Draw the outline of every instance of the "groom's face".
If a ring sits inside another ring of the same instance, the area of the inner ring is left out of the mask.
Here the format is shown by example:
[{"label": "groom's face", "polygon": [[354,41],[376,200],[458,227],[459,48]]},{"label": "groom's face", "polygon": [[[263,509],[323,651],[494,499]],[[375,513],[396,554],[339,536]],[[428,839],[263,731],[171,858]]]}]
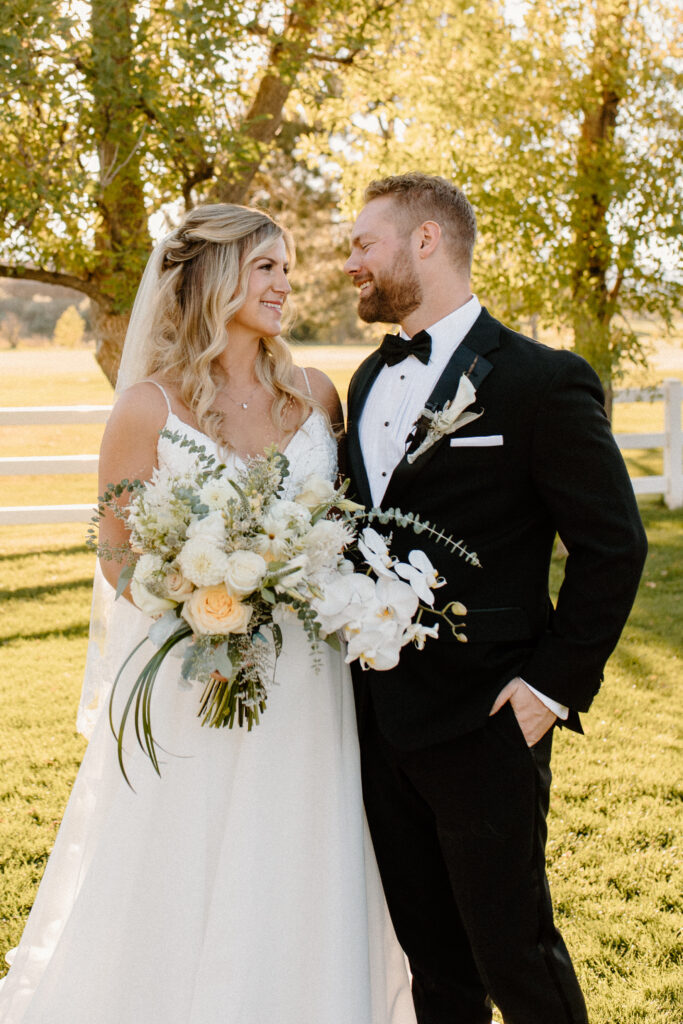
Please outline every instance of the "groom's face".
[{"label": "groom's face", "polygon": [[402,213],[389,195],[371,200],[363,209],[354,226],[351,239],[351,254],[343,268],[359,290],[358,315],[366,322],[401,323],[403,319],[420,306],[422,299],[422,289],[415,265],[411,244],[411,231],[405,227]]}]

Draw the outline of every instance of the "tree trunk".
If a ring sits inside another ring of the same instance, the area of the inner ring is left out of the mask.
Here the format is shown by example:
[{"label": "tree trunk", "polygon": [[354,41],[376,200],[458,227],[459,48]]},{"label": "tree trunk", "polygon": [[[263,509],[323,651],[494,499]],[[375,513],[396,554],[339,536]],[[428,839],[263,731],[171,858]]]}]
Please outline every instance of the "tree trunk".
[{"label": "tree trunk", "polygon": [[281,36],[271,49],[269,63],[250,108],[240,129],[241,136],[250,143],[253,155],[245,156],[236,168],[231,162],[217,179],[210,193],[213,202],[243,203],[252,182],[263,161],[264,154],[275,137],[282,122],[284,106],[300,71],[311,58],[309,48],[316,31],[320,5],[319,0],[301,0],[294,7]]},{"label": "tree trunk", "polygon": [[607,0],[596,9],[593,59],[586,83],[582,130],[578,141],[575,201],[572,218],[575,251],[572,324],[575,350],[589,361],[600,377],[609,400],[610,417],[613,376],[618,358],[611,342],[611,324],[616,304],[607,284],[613,256],[608,223],[609,208],[613,199],[614,137],[619,104],[623,97],[623,27],[626,7],[624,3]]},{"label": "tree trunk", "polygon": [[128,313],[114,313],[100,307],[93,303],[91,308],[93,329],[96,337],[96,360],[113,387],[115,387],[124,339],[130,316]]},{"label": "tree trunk", "polygon": [[115,379],[130,309],[151,248],[140,168],[144,123],[134,82],[134,58],[131,31],[131,0],[91,0],[92,57],[91,84],[94,100],[93,126],[98,143],[99,179],[97,198],[100,220],[96,238],[98,261],[92,276],[100,291],[110,300],[109,305],[98,303],[94,315],[97,344],[96,359],[112,384]]}]

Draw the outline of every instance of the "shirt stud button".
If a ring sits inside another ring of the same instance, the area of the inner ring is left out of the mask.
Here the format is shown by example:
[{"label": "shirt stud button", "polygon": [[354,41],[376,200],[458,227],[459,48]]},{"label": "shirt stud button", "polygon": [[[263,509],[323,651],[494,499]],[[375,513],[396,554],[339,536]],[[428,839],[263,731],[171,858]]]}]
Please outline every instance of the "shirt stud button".
[{"label": "shirt stud button", "polygon": [[388,427],[390,425],[390,421],[385,421],[384,424],[385,427]]},{"label": "shirt stud button", "polygon": [[383,470],[381,474],[383,476],[381,477],[386,477],[387,475],[388,474],[384,471]]}]

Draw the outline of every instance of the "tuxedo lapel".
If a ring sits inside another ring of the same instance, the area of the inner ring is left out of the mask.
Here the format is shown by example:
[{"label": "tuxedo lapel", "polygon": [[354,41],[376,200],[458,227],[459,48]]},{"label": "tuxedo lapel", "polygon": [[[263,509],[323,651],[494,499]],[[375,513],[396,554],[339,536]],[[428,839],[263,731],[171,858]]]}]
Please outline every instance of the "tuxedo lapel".
[{"label": "tuxedo lapel", "polygon": [[347,439],[347,449],[352,478],[355,483],[358,498],[369,509],[372,505],[371,491],[360,443],[359,425],[363,409],[374,382],[384,363],[377,350],[371,354],[359,368],[353,381],[349,396]]},{"label": "tuxedo lapel", "polygon": [[[485,356],[499,347],[500,324],[483,309],[468,334],[456,349],[432,391],[426,404],[431,409],[441,408],[447,401],[455,396],[461,376],[466,373],[477,391],[494,366]],[[387,488],[382,504],[386,504],[387,499],[394,490],[402,487],[415,469],[422,469],[436,452],[442,441],[438,441],[411,464],[407,460],[408,450],[394,471]]]}]

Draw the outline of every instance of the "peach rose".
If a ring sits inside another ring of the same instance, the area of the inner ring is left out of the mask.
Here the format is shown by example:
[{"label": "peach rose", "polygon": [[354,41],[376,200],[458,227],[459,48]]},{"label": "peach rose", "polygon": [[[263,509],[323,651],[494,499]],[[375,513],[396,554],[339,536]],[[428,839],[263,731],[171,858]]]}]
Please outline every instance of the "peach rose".
[{"label": "peach rose", "polygon": [[230,593],[223,583],[214,586],[202,587],[195,590],[183,604],[182,613],[194,632],[201,634],[220,634],[245,633],[253,611],[252,607],[241,602],[238,597]]}]

